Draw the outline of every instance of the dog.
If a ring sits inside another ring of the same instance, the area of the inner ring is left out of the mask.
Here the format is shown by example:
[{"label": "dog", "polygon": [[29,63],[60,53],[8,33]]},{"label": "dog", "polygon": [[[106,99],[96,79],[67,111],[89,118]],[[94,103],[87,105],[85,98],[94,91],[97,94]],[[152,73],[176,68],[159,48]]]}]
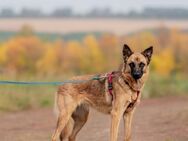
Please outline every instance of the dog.
[{"label": "dog", "polygon": [[131,125],[136,106],[139,102],[141,97],[141,92],[147,79],[149,72],[149,66],[153,52],[153,48],[152,46],[146,49],[140,53],[134,53],[128,45],[124,45],[122,53],[123,55],[123,62],[121,66],[118,70],[111,73],[105,74],[99,74],[98,76],[101,80],[90,80],[94,75],[81,76],[73,78],[72,80],[88,80],[82,83],[72,84],[67,84],[60,86],[57,92],[55,101],[58,114],[58,119],[56,129],[52,137],[52,141],[57,141],[60,137],[60,141],[64,141],[66,138],[70,141],[75,141],[78,133],[87,121],[89,112],[89,107],[92,107],[97,110],[103,113],[111,115],[110,141],[117,141],[118,135],[118,128],[120,123],[121,117],[123,117],[125,126],[124,139],[126,141],[131,141]]}]

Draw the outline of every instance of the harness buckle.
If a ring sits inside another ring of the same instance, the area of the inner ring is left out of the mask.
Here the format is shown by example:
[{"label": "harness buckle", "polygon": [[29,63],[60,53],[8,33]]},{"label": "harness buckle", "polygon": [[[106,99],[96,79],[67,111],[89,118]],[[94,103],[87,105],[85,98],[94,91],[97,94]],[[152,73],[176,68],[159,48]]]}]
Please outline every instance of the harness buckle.
[{"label": "harness buckle", "polygon": [[108,89],[111,90],[113,89],[113,87],[112,83],[108,83]]}]

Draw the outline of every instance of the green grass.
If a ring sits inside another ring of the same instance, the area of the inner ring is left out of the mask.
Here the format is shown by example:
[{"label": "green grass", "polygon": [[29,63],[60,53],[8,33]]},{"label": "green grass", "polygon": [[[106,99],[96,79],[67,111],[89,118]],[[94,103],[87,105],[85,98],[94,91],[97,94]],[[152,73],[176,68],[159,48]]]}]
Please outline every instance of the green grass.
[{"label": "green grass", "polygon": [[167,96],[184,95],[188,93],[188,79],[177,76],[162,76],[155,74],[150,74],[149,79],[146,84],[146,86],[143,93],[143,97],[147,98],[156,97]]},{"label": "green grass", "polygon": [[55,92],[57,87],[55,85],[54,87],[50,86],[28,86],[12,86],[8,85],[10,86],[0,86],[0,110],[3,111],[11,111],[24,110],[32,108],[44,107],[48,106],[52,106]]},{"label": "green grass", "polygon": [[[35,85],[37,86],[31,85],[0,85],[0,111],[14,111],[25,110],[33,108],[45,107],[52,106],[54,101],[54,95],[56,91],[58,86],[40,85]],[[0,80],[8,80],[27,81],[43,81],[47,82],[52,81],[62,81],[66,78],[62,76],[62,77],[57,78],[45,77],[35,77],[24,75],[26,76],[21,75],[23,76],[11,77],[10,75],[7,79],[7,76],[1,76]]]},{"label": "green grass", "polygon": [[[62,39],[66,41],[73,40],[75,40],[79,41],[83,40],[84,37],[90,34],[95,36],[97,38],[101,36],[103,34],[100,32],[78,32],[66,34],[62,34],[50,33],[46,33],[38,32],[34,34],[36,35],[36,36],[43,40],[48,41],[54,41],[52,40]],[[9,40],[11,38],[15,37],[17,34],[18,36],[18,32],[1,31],[0,31],[0,42],[3,42]]]},{"label": "green grass", "polygon": [[163,141],[175,141],[173,139],[168,137],[168,138]]}]

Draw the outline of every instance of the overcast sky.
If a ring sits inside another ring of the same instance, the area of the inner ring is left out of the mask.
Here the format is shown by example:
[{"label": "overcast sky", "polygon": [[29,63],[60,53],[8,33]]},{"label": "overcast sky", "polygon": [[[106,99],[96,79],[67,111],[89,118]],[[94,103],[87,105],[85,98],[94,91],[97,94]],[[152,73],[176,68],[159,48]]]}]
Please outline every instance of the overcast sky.
[{"label": "overcast sky", "polygon": [[187,8],[188,10],[188,0],[0,0],[0,9],[5,8],[11,8],[17,11],[18,11],[24,7],[29,8],[40,9],[46,12],[50,12],[57,8],[66,7],[70,7],[74,9],[74,11],[81,13],[87,11],[88,11],[95,7],[102,8],[108,7],[112,9],[114,11],[124,11],[126,12],[132,10],[130,9],[140,10],[145,7],[151,6],[154,7],[175,7],[182,8],[180,7]]}]

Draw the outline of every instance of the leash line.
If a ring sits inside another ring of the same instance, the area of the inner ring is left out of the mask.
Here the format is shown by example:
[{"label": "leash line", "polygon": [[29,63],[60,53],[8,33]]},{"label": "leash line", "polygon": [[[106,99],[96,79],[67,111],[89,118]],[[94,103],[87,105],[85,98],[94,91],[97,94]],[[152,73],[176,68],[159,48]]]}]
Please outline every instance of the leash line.
[{"label": "leash line", "polygon": [[75,84],[79,83],[83,83],[91,80],[101,80],[99,79],[103,78],[107,76],[98,77],[100,76],[97,76],[93,77],[91,79],[83,80],[67,80],[60,82],[40,82],[32,81],[34,82],[19,81],[14,81],[2,80],[0,81],[0,85],[63,85],[69,83]]}]

